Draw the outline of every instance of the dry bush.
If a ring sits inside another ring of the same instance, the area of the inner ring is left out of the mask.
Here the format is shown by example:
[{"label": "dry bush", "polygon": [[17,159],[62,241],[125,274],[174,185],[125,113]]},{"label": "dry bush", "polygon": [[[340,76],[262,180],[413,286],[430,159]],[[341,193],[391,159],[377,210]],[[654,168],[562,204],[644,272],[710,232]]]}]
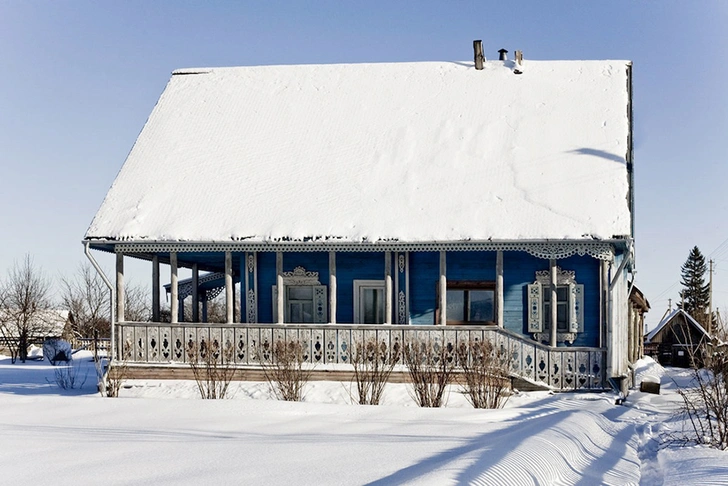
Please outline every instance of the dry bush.
[{"label": "dry bush", "polygon": [[356,399],[358,404],[367,405],[379,405],[384,389],[395,366],[400,359],[400,348],[397,342],[391,348],[383,341],[378,343],[376,339],[371,338],[364,341],[356,342],[353,347],[351,357],[351,362],[354,368],[354,378],[357,394]]},{"label": "dry bush", "polygon": [[86,381],[88,376],[88,369],[81,370],[82,366],[81,360],[71,360],[65,365],[54,368],[54,380],[56,385],[60,388],[66,390],[80,388],[82,388]]},{"label": "dry bush", "polygon": [[103,396],[111,398],[115,398],[119,396],[119,392],[128,376],[129,369],[128,360],[131,358],[132,350],[131,342],[127,341],[122,344],[121,356],[108,363],[108,366],[104,370],[104,360],[99,358],[95,353],[95,363],[98,379],[98,387],[99,393]]},{"label": "dry bush", "polygon": [[292,401],[301,401],[303,397],[303,392],[312,371],[306,364],[305,348],[300,341],[293,340],[291,341],[275,341],[269,354],[268,349],[260,349],[258,357],[265,377],[274,396],[279,400]]},{"label": "dry bush", "polygon": [[498,349],[489,341],[470,341],[460,344],[457,349],[458,360],[462,371],[462,384],[463,392],[470,403],[476,408],[498,409],[504,406],[510,394],[511,388],[511,382],[509,374],[510,360],[507,351],[503,349]]},{"label": "dry bush", "polygon": [[446,403],[445,394],[447,387],[452,381],[455,368],[455,360],[451,353],[452,349],[443,346],[438,343],[424,342],[415,339],[405,343],[402,356],[410,377],[413,397],[420,407],[440,407]]},{"label": "dry bush", "polygon": [[683,400],[682,412],[687,418],[690,428],[688,435],[674,439],[680,442],[701,444],[722,450],[728,449],[728,346],[721,340],[714,338],[711,343],[704,345],[704,369],[693,369],[693,379],[690,387],[679,388],[678,392]]},{"label": "dry bush", "polygon": [[215,339],[209,342],[203,340],[198,344],[190,340],[187,346],[187,357],[202,399],[225,399],[228,395],[229,385],[238,371],[233,362],[235,350],[233,344],[229,342],[222,345]]}]

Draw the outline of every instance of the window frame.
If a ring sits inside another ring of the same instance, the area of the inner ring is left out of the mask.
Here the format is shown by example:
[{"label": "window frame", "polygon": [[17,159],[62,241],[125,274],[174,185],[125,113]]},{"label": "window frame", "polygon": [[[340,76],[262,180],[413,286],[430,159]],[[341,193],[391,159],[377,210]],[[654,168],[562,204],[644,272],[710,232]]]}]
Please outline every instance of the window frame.
[{"label": "window frame", "polygon": [[[493,311],[492,320],[480,321],[472,321],[466,316],[466,320],[454,320],[447,317],[446,325],[469,325],[474,326],[478,325],[489,326],[496,325],[499,310],[497,304],[497,290],[495,281],[475,280],[447,280],[447,291],[456,291],[460,290],[468,293],[471,291],[493,291]],[[470,311],[468,304],[469,300],[467,296],[464,296],[464,304],[465,312],[467,315]]]},{"label": "window frame", "polygon": [[364,311],[361,307],[361,289],[382,289],[382,316],[383,320],[382,323],[368,323],[371,324],[378,325],[386,322],[386,307],[385,303],[386,299],[386,286],[384,280],[376,280],[354,279],[353,282],[353,322],[357,324],[366,324],[362,322]]}]

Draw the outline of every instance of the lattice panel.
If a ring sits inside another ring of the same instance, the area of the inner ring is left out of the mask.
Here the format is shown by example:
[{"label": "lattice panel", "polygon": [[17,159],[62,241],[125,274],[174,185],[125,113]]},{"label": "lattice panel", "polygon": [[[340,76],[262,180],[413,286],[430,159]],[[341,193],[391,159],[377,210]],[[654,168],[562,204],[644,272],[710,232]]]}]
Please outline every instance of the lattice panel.
[{"label": "lattice panel", "polygon": [[338,334],[338,330],[334,328],[327,328],[324,333],[325,343],[325,348],[324,355],[326,363],[337,363]]},{"label": "lattice panel", "polygon": [[592,373],[592,377],[591,388],[597,389],[598,388],[606,388],[606,383],[603,366],[602,359],[602,353],[598,352],[590,352],[590,361]]},{"label": "lattice panel", "polygon": [[172,355],[171,359],[175,362],[185,362],[185,333],[183,328],[179,327],[172,327]]},{"label": "lattice panel", "polygon": [[159,331],[158,327],[148,327],[147,330],[147,360],[150,362],[158,362],[160,353],[159,350]]},{"label": "lattice panel", "polygon": [[549,377],[550,372],[549,367],[549,359],[548,352],[540,348],[536,348],[535,377],[537,381],[541,381],[545,383],[550,384]]},{"label": "lattice panel", "polygon": [[235,357],[235,362],[239,364],[249,364],[249,359],[248,334],[248,329],[244,327],[239,327],[234,329]]},{"label": "lattice panel", "polygon": [[163,362],[170,362],[172,359],[172,332],[170,327],[159,327],[159,341],[160,339],[159,349],[160,355],[159,360]]},{"label": "lattice panel", "polygon": [[313,330],[311,339],[312,343],[312,363],[315,364],[323,363],[324,361],[325,338],[323,329],[319,328]]},{"label": "lattice panel", "polygon": [[572,389],[576,388],[576,365],[575,360],[576,352],[567,352],[562,352],[562,358],[563,372],[562,374],[563,378],[562,389]]},{"label": "lattice panel", "polygon": [[147,344],[147,328],[138,327],[134,329],[134,359],[138,361],[147,362],[146,342]]},{"label": "lattice panel", "polygon": [[563,387],[563,369],[562,356],[563,356],[561,352],[555,352],[551,351],[553,352],[549,352],[550,367],[549,376],[549,384],[554,387],[559,388]]},{"label": "lattice panel", "polygon": [[338,333],[337,350],[337,363],[351,363],[352,343],[352,338],[351,336],[352,332],[348,329],[339,329],[337,335]]}]

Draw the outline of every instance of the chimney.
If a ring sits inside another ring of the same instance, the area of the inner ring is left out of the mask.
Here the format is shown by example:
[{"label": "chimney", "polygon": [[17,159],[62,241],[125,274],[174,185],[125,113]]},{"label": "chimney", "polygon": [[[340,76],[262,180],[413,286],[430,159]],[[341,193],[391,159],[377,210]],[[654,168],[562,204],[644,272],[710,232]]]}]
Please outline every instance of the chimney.
[{"label": "chimney", "polygon": [[515,62],[514,73],[517,74],[522,74],[523,72],[523,55],[522,51],[516,49],[515,54]]},{"label": "chimney", "polygon": [[483,65],[485,58],[483,51],[482,44],[482,40],[474,40],[473,43],[474,54],[475,70],[483,70]]},{"label": "chimney", "polygon": [[507,60],[507,56],[508,50],[507,50],[503,48],[499,50],[498,49],[499,56],[499,60],[503,61]]}]

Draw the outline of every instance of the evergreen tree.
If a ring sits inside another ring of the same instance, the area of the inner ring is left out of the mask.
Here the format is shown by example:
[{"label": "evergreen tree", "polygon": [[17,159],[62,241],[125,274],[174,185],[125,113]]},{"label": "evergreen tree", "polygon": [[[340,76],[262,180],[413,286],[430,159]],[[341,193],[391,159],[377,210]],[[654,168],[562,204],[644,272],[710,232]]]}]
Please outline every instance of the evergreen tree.
[{"label": "evergreen tree", "polygon": [[705,325],[710,321],[706,314],[709,306],[709,285],[705,283],[705,275],[707,271],[705,259],[696,245],[691,251],[688,258],[681,268],[681,282],[683,289],[680,293],[682,304],[682,308],[701,324]]}]

